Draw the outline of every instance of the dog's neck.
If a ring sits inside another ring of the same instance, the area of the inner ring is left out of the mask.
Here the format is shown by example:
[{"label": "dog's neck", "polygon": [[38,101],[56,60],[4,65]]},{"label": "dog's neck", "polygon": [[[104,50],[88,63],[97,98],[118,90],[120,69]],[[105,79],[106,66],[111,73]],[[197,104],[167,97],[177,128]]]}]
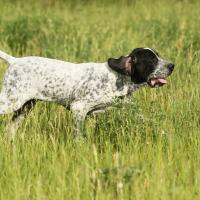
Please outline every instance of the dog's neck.
[{"label": "dog's neck", "polygon": [[137,90],[142,87],[147,86],[147,82],[141,83],[137,84],[139,83],[135,83],[132,81],[130,76],[123,75],[119,73],[117,73],[117,77],[118,76],[116,84],[121,83],[121,85],[122,87],[127,86],[128,86],[128,90],[127,95],[130,95]]},{"label": "dog's neck", "polygon": [[132,83],[129,84],[129,87],[127,95],[130,95],[137,90],[142,87],[147,86],[147,83],[145,82],[146,83],[136,84],[132,82]]}]

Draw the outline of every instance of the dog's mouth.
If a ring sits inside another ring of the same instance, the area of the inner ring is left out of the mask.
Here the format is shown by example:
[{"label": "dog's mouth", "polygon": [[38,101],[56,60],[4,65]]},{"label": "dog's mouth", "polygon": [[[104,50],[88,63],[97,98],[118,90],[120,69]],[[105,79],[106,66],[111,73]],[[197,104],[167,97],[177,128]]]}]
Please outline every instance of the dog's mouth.
[{"label": "dog's mouth", "polygon": [[167,80],[164,78],[152,78],[150,79],[149,79],[148,83],[150,87],[154,87],[159,86],[159,87],[164,85],[167,84]]}]

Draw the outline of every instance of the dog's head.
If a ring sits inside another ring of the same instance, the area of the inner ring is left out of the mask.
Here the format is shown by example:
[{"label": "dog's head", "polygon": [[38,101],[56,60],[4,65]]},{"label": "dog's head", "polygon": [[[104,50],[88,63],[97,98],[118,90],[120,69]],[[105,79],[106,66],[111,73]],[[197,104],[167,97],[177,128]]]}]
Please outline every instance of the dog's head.
[{"label": "dog's head", "polygon": [[160,86],[161,86],[167,83],[167,82],[166,78],[171,74],[174,68],[174,64],[170,63],[170,62],[163,59],[162,59],[156,51],[149,48],[135,48],[129,55],[125,56],[121,56],[121,57],[117,59],[111,58],[108,59],[108,64],[111,68],[119,73],[126,75],[131,76],[131,80],[135,83],[138,84],[147,82],[151,87]]}]

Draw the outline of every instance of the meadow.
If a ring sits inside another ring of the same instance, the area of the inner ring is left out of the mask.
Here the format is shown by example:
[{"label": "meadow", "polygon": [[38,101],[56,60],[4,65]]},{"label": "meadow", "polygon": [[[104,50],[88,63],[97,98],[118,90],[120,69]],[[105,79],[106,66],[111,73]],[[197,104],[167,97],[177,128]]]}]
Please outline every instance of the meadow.
[{"label": "meadow", "polygon": [[[128,54],[135,47],[150,47],[156,49],[162,57],[173,61],[176,65],[173,73],[168,79],[168,84],[162,88],[153,89],[146,87],[138,91],[126,101],[117,101],[114,108],[96,116],[88,117],[85,123],[85,132],[87,136],[85,143],[76,143],[73,139],[72,117],[70,112],[57,104],[45,102],[39,102],[34,110],[23,123],[14,142],[10,143],[5,139],[4,133],[12,115],[0,116],[0,200],[21,200],[25,199],[50,200],[120,199],[173,200],[173,199],[200,200],[200,75],[200,5],[199,1],[179,0],[162,0],[158,1],[148,0],[135,1],[127,0],[116,1],[112,0],[92,1],[87,0],[61,1],[46,0],[40,1],[24,0],[18,1],[10,0],[6,1],[0,0],[0,49],[15,56],[35,55],[60,59],[72,62],[105,62],[107,58]],[[7,65],[2,60],[0,66],[0,76],[1,84]]]}]

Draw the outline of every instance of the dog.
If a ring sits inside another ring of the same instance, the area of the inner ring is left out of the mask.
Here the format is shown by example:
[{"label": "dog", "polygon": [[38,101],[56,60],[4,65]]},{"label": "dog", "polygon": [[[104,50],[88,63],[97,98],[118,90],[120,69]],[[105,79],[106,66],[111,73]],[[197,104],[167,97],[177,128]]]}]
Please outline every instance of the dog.
[{"label": "dog", "polygon": [[88,114],[102,110],[111,105],[114,98],[128,96],[143,86],[148,85],[151,87],[162,86],[167,83],[166,79],[172,72],[174,68],[174,64],[161,58],[155,50],[148,48],[136,48],[128,55],[117,58],[109,58],[105,63],[72,63],[59,60],[32,56],[28,57],[16,58],[0,51],[0,58],[7,62],[9,66],[5,74],[0,97],[0,114],[6,114],[14,112],[8,133],[9,137],[13,139],[18,128],[23,120],[33,108],[38,100],[42,100],[56,102],[71,110],[73,114],[75,133],[76,137],[82,136],[81,128],[85,118]]}]

